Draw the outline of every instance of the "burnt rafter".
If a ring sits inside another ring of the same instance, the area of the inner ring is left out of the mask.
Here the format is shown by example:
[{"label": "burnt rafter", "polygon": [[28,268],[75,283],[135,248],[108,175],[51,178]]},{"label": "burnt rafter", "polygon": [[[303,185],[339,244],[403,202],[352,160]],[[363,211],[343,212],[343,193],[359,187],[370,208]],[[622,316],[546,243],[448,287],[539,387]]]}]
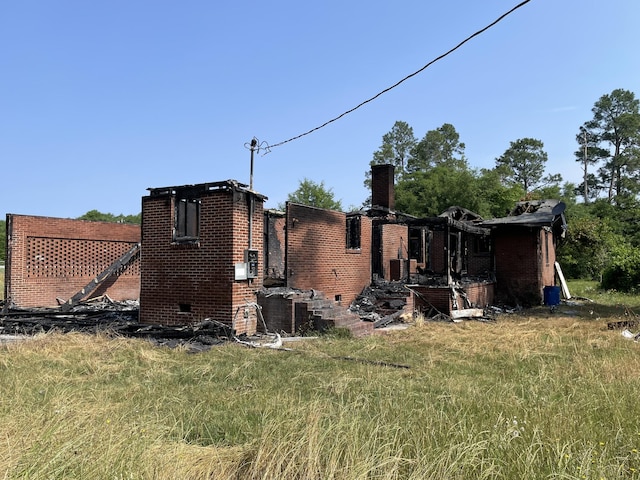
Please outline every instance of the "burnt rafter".
[{"label": "burnt rafter", "polygon": [[413,220],[410,222],[411,226],[426,226],[435,229],[441,229],[445,227],[452,227],[463,232],[484,236],[488,236],[492,233],[490,229],[474,225],[464,221],[455,220],[455,219],[448,216],[442,216],[438,217],[433,217]]},{"label": "burnt rafter", "polygon": [[108,278],[117,273],[128,266],[134,258],[138,256],[140,252],[140,243],[136,243],[135,245],[98,275],[89,283],[65,302],[60,307],[62,311],[67,311],[92,292],[103,282]]}]

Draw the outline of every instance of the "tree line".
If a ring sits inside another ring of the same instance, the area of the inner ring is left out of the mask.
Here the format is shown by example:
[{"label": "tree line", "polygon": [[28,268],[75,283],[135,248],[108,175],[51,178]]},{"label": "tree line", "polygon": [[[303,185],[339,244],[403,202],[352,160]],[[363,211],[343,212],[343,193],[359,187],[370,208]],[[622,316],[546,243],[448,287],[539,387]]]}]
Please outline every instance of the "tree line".
[{"label": "tree line", "polygon": [[[593,117],[579,126],[576,136],[578,146],[574,158],[581,166],[581,184],[562,183],[562,176],[558,173],[544,174],[548,157],[541,140],[533,138],[522,138],[512,141],[501,156],[495,159],[495,166],[491,169],[472,169],[465,155],[465,146],[454,126],[448,123],[428,132],[420,139],[416,138],[412,127],[404,121],[396,121],[391,130],[382,137],[382,145],[374,152],[370,165],[387,163],[394,164],[396,171],[396,207],[403,212],[419,216],[438,214],[451,205],[459,205],[485,216],[499,216],[518,199],[564,198],[573,204],[578,196],[587,204],[600,200],[615,206],[634,206],[640,192],[640,123],[639,102],[632,91],[617,89],[597,100],[592,109]],[[365,173],[365,186],[370,187],[370,170]]]}]

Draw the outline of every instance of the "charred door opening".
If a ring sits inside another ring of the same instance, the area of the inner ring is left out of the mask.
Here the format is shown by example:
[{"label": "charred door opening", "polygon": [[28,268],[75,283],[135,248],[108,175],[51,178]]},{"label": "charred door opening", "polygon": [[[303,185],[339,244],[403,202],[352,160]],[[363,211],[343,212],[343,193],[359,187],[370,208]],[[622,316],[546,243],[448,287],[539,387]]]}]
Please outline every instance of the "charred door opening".
[{"label": "charred door opening", "polygon": [[372,262],[372,275],[380,277],[384,277],[383,265],[382,236],[382,229],[381,225],[374,225],[372,232],[372,246],[371,250]]}]

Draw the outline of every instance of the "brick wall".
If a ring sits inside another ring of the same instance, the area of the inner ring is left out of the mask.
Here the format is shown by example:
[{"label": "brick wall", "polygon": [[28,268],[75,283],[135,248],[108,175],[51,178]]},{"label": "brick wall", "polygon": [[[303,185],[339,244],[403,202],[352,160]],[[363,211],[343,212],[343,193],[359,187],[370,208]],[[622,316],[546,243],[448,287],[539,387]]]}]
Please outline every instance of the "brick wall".
[{"label": "brick wall", "polygon": [[[258,293],[258,302],[262,308],[262,314],[269,332],[280,332],[293,333],[296,331],[295,310],[295,303],[298,298],[302,297],[302,294],[297,294],[293,293],[286,296],[278,295],[270,295],[262,293]],[[261,325],[257,325],[258,331],[263,331],[264,327]]]},{"label": "brick wall", "polygon": [[371,165],[371,179],[372,197],[371,202],[373,207],[382,207],[389,210],[395,210],[395,189],[394,180],[395,168],[393,165],[385,164],[379,165]]},{"label": "brick wall", "polygon": [[[381,264],[383,272],[383,278],[386,280],[397,280],[400,278],[392,278],[391,271],[391,261],[399,259],[399,253],[401,258],[406,260],[408,257],[408,245],[407,241],[408,235],[408,228],[406,225],[394,224],[383,224],[378,227],[381,231],[381,256],[382,254]],[[406,261],[402,271],[406,275]]]},{"label": "brick wall", "polygon": [[[143,198],[143,207],[140,312],[140,321],[148,324],[180,325],[196,323],[208,318],[232,325],[238,334],[255,332],[257,321],[256,309],[249,304],[256,302],[256,291],[262,287],[263,265],[263,198],[238,188],[221,188],[212,190],[203,185],[198,196],[200,201],[200,228],[198,241],[191,243],[176,243],[173,239],[174,217],[176,196],[172,192],[153,194]],[[254,196],[253,220],[251,226],[252,247],[259,251],[259,265],[258,278],[235,281],[235,264],[244,262],[244,253],[249,245],[249,199]]]},{"label": "brick wall", "polygon": [[[140,241],[140,226],[134,225],[9,214],[6,218],[7,234],[7,260],[5,272],[5,297],[9,306],[21,308],[59,305],[57,299],[66,300],[82,289],[103,271]],[[138,299],[140,286],[139,260],[135,258],[126,269],[106,280],[92,292],[91,296],[107,295],[114,300]]]},{"label": "brick wall", "polygon": [[[418,295],[413,295],[415,310],[429,314],[432,305],[441,313],[449,314],[453,307],[453,302],[451,288],[448,286],[437,286],[413,285],[410,289],[418,293]],[[475,282],[473,283],[466,283],[460,286],[473,306],[476,308],[483,308],[494,303],[495,285],[493,282]],[[462,298],[458,295],[458,309],[469,308],[462,303]],[[430,312],[433,314],[438,312]]]},{"label": "brick wall", "polygon": [[496,277],[498,286],[496,295],[499,300],[511,304],[516,302],[524,306],[540,305],[543,299],[543,286],[548,285],[554,285],[554,273],[555,251],[552,235],[540,228],[526,227],[505,227],[494,230],[495,261]]},{"label": "brick wall", "polygon": [[292,203],[288,203],[287,212],[287,286],[304,290],[316,289],[324,292],[329,299],[341,299],[342,305],[349,305],[371,280],[371,237],[372,223],[370,218],[361,215],[361,247],[357,249],[346,249],[346,214]]}]

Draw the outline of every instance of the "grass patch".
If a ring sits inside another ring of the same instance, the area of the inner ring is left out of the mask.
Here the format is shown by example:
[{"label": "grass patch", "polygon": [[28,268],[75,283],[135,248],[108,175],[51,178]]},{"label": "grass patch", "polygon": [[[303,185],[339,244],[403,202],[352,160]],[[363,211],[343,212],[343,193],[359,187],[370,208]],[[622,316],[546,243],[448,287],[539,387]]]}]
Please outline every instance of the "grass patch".
[{"label": "grass patch", "polygon": [[[603,293],[596,303],[563,304],[553,312],[546,306],[500,317],[493,324],[472,321],[454,324],[423,321],[408,330],[358,340],[337,333],[287,345],[294,351],[246,348],[232,343],[195,356],[182,349],[157,348],[144,341],[75,334],[48,334],[0,347],[0,477],[8,479],[106,478],[123,479],[401,479],[640,478],[640,407],[636,392],[640,391],[640,345],[605,327],[607,322],[630,315],[626,306]],[[409,365],[409,370],[376,364]],[[630,305],[638,305],[637,298],[626,297]],[[580,291],[570,284],[573,296]]]}]

